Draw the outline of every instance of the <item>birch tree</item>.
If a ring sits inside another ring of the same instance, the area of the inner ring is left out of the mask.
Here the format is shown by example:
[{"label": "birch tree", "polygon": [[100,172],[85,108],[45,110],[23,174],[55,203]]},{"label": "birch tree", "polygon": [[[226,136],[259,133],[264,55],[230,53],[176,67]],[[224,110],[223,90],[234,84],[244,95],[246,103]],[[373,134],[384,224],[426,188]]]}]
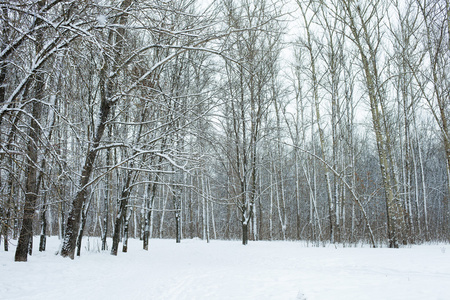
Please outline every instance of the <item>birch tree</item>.
[{"label": "birch tree", "polygon": [[386,95],[383,89],[383,80],[381,76],[379,64],[379,55],[378,50],[381,43],[384,5],[383,1],[378,1],[364,5],[360,3],[353,3],[349,1],[343,1],[342,5],[345,12],[345,21],[351,33],[351,39],[357,48],[369,100],[372,119],[372,123],[377,145],[378,156],[385,195],[387,215],[387,228],[389,243],[389,247],[398,248],[403,239],[404,221],[402,208],[397,197],[396,186],[396,178],[393,172],[392,157],[388,128],[385,127],[386,109]]}]

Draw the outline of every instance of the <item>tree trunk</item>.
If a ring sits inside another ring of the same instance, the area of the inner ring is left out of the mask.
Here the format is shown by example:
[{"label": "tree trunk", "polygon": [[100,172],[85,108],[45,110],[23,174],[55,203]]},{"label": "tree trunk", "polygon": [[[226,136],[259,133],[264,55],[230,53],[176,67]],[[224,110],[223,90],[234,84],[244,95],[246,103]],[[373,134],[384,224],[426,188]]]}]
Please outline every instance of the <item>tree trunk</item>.
[{"label": "tree trunk", "polygon": [[273,172],[270,172],[269,179],[270,177],[269,185],[270,183],[270,190],[269,188],[270,193],[269,197],[270,201],[269,212],[269,240],[272,241],[274,237],[273,236],[273,207],[274,201],[273,196],[274,194],[273,187],[275,184],[273,178]]},{"label": "tree trunk", "polygon": [[214,206],[214,202],[211,202],[211,222],[212,226],[213,234],[214,239],[217,239],[216,225],[215,221]]},{"label": "tree trunk", "polygon": [[177,210],[175,213],[176,232],[176,243],[180,243],[181,241],[181,221],[180,212]]},{"label": "tree trunk", "polygon": [[31,122],[30,138],[27,149],[28,162],[26,183],[25,188],[25,202],[24,206],[22,227],[20,231],[19,239],[15,254],[15,261],[27,261],[27,255],[32,248],[29,244],[32,243],[33,234],[32,232],[33,222],[33,218],[35,213],[38,187],[37,184],[37,171],[36,166],[38,158],[37,147],[39,140],[40,125],[37,122],[41,113],[41,103],[37,101],[33,101],[33,118]]},{"label": "tree trunk", "polygon": [[162,204],[162,208],[161,207],[161,206],[158,208],[162,209],[159,225],[159,238],[163,238],[164,228],[164,224],[166,209],[166,207],[169,195],[168,193],[166,194],[164,186],[163,185],[162,191],[163,199]]},{"label": "tree trunk", "polygon": [[62,201],[58,204],[59,223],[59,239],[62,240],[65,236],[65,230],[66,226],[65,219],[66,221],[65,214],[65,203],[66,202]]},{"label": "tree trunk", "polygon": [[[11,224],[10,218],[11,219],[12,202],[11,200],[13,196],[12,172],[10,171],[8,175],[7,184],[6,182],[7,187],[6,194],[5,192],[7,199],[6,206],[4,209],[5,221],[4,219],[2,231],[3,229],[4,243],[4,250],[6,253],[9,249],[9,232],[10,232],[9,228]],[[12,163],[11,166],[12,168]]]},{"label": "tree trunk", "polygon": [[243,245],[247,245],[248,243],[248,224],[245,220],[245,217],[244,220],[242,222],[242,243]]},{"label": "tree trunk", "polygon": [[[3,52],[7,46],[9,33],[9,28],[10,28],[6,23],[8,20],[8,11],[6,7],[4,7],[1,11],[1,17],[2,23],[1,28],[0,51],[1,52]],[[5,102],[6,90],[6,86],[5,81],[7,73],[7,61],[3,59],[0,59],[0,104],[3,104]],[[1,120],[0,118],[0,122],[1,124]]]},{"label": "tree trunk", "polygon": [[[103,203],[103,220],[102,218],[103,223],[102,230],[103,228],[101,240],[102,238],[102,243],[101,250],[105,251],[106,249],[107,251],[107,241],[109,222],[109,206],[110,198],[111,178],[112,174],[107,174],[105,179],[105,183]],[[111,150],[107,148],[106,157],[106,165],[108,168],[111,164]],[[111,137],[111,129],[109,129],[108,134],[109,137]]]},{"label": "tree trunk", "polygon": [[[37,100],[33,101],[32,116],[30,128],[29,139],[27,147],[27,175],[25,187],[25,200],[22,227],[20,233],[15,255],[15,261],[27,261],[27,253],[31,253],[32,249],[32,241],[33,235],[32,230],[34,213],[35,213],[38,189],[37,173],[38,153],[37,144],[39,143],[40,131],[40,126],[37,121],[41,115],[41,103]],[[39,99],[43,98],[44,80],[42,75],[36,76],[36,98]]]},{"label": "tree trunk", "polygon": [[[206,214],[206,240],[208,244],[210,241],[210,224],[209,207],[209,195],[207,191],[206,198],[206,202],[205,200],[206,208],[205,206]],[[205,186],[206,190],[208,189],[207,185],[206,187]]]},{"label": "tree trunk", "polygon": [[124,187],[121,194],[121,198],[119,200],[119,208],[116,216],[114,228],[112,245],[111,250],[111,255],[117,256],[118,251],[118,247],[120,240],[120,235],[122,228],[122,221],[126,221],[127,209],[128,201],[130,192],[129,189],[129,185],[131,181],[131,174],[129,173],[127,180],[127,182]]},{"label": "tree trunk", "polygon": [[81,252],[82,239],[84,234],[85,227],[87,219],[87,213],[88,213],[91,202],[91,198],[88,203],[83,205],[82,213],[81,218],[81,222],[78,234],[77,241],[77,256],[80,256]]},{"label": "tree trunk", "polygon": [[[46,243],[47,225],[46,213],[47,211],[47,204],[44,202],[41,214],[41,231],[40,238],[39,251],[41,252],[45,251],[46,247]],[[45,202],[45,198],[44,196],[44,200]]]},{"label": "tree trunk", "polygon": [[[148,184],[147,191],[146,207],[145,218],[143,244],[143,248],[144,250],[148,250],[149,239],[150,237],[151,231],[151,227],[150,225],[153,214],[153,210],[154,200],[156,196],[157,189],[157,185],[154,181],[154,183]],[[158,177],[158,175],[155,175],[155,181]],[[152,179],[151,175],[149,175],[149,179]]]},{"label": "tree trunk", "polygon": [[129,223],[131,216],[132,212],[131,209],[127,216],[125,220],[124,226],[123,243],[122,252],[127,253],[128,247],[129,228]]},{"label": "tree trunk", "polygon": [[301,196],[300,191],[300,185],[299,170],[298,151],[296,148],[295,153],[294,167],[295,169],[295,188],[296,208],[296,234],[297,240],[301,240],[301,211],[300,200]]},{"label": "tree trunk", "polygon": [[[387,228],[389,244],[389,248],[399,248],[399,243],[402,239],[402,230],[403,212],[394,194],[394,185],[395,179],[390,171],[391,167],[389,163],[391,155],[387,132],[382,130],[382,126],[384,118],[383,112],[378,108],[382,105],[381,101],[382,93],[379,89],[378,83],[380,79],[377,70],[377,65],[376,58],[373,53],[374,49],[371,40],[367,26],[370,20],[364,20],[361,24],[361,28],[357,28],[354,17],[354,12],[349,0],[344,3],[344,8],[349,19],[349,24],[353,37],[353,41],[358,48],[366,83],[369,98],[372,117],[372,124],[374,129],[376,140],[381,173],[385,195],[387,219]],[[356,10],[360,18],[363,20],[361,13],[361,8],[357,5]],[[367,46],[370,50],[370,61],[366,54]],[[376,10],[377,6],[371,9]],[[367,45],[362,45],[364,41]],[[375,24],[376,27],[381,24]]]},{"label": "tree trunk", "polygon": [[[33,225],[33,217],[35,212],[39,186],[37,175],[38,153],[38,146],[41,133],[41,125],[38,123],[41,116],[42,106],[40,102],[44,97],[45,78],[43,72],[37,72],[34,78],[34,95],[36,99],[32,103],[32,115],[26,153],[27,155],[27,167],[25,189],[25,200],[22,227],[20,233],[19,239],[15,255],[15,261],[27,261],[27,253],[32,253]],[[43,33],[40,29],[36,34],[35,53],[39,54],[43,48]],[[42,8],[46,5],[45,1],[38,1],[38,9]],[[39,17],[35,21],[35,25],[38,26],[43,22]]]}]

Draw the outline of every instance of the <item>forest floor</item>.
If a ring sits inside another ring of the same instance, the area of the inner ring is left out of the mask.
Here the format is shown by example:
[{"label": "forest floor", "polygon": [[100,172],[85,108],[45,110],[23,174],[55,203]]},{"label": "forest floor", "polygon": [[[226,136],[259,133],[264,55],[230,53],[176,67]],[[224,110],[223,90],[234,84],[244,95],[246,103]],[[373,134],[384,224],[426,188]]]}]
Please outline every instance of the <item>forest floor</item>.
[{"label": "forest floor", "polygon": [[[116,258],[105,251],[100,251],[100,240],[96,238],[84,238],[81,257],[72,260],[55,255],[60,245],[58,238],[50,237],[47,243],[47,251],[41,253],[36,250],[26,263],[14,263],[14,240],[8,252],[4,252],[2,243],[0,253],[0,299],[10,300],[97,299],[206,299],[308,299],[359,299],[450,299],[450,245],[440,244],[423,245],[394,249],[381,248],[373,249],[367,246],[349,247],[330,245],[323,247],[308,247],[305,242],[251,242],[246,246],[242,246],[239,241],[219,241],[183,240],[180,245],[171,240],[150,240],[150,251],[143,251],[140,240],[129,240],[128,254],[120,252]],[[39,241],[37,237],[34,244],[37,249]]]}]

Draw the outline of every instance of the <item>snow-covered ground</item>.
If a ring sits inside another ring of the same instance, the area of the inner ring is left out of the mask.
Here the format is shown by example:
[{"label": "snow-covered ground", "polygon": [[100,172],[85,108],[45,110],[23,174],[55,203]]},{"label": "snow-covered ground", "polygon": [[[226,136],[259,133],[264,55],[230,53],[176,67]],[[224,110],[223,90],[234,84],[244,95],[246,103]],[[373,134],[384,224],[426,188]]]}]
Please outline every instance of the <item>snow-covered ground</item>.
[{"label": "snow-covered ground", "polygon": [[[149,252],[141,250],[141,243],[136,240],[129,241],[129,253],[121,253],[116,257],[100,251],[100,241],[95,238],[85,239],[81,257],[73,261],[54,255],[59,246],[59,239],[51,237],[48,241],[46,253],[40,253],[36,250],[26,263],[13,263],[14,247],[8,252],[0,251],[0,299],[16,300],[21,299],[77,299],[178,299],[309,299],[359,299],[450,299],[450,245],[426,245],[397,249],[360,247],[352,248],[331,245],[324,247],[307,247],[304,242],[251,242],[246,246],[242,246],[239,241],[212,241],[208,244],[199,240],[183,240],[180,245],[171,240],[151,240]],[[39,244],[36,238],[35,247]]]}]

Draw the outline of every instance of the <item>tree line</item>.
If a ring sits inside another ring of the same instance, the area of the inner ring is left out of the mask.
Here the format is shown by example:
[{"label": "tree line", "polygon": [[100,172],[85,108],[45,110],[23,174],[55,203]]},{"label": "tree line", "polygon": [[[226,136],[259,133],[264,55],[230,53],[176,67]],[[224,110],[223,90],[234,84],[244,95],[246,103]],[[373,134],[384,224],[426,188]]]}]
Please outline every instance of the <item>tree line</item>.
[{"label": "tree line", "polygon": [[17,238],[15,261],[26,261],[33,249],[32,236],[40,234],[39,251],[44,251],[47,235],[58,235],[61,240],[60,256],[73,258],[80,253],[82,236],[101,236],[102,248],[117,256],[120,242],[126,253],[128,237],[140,238],[146,251],[151,237],[167,238],[240,239],[244,245],[250,240],[305,240],[314,245],[331,242],[349,244],[364,243],[395,248],[405,244],[449,240],[450,152],[449,126],[450,4],[448,0],[417,0],[337,1],[300,0],[283,2],[270,0],[164,1],[104,0],[86,1],[54,0],[0,1],[0,228],[4,251]]}]

